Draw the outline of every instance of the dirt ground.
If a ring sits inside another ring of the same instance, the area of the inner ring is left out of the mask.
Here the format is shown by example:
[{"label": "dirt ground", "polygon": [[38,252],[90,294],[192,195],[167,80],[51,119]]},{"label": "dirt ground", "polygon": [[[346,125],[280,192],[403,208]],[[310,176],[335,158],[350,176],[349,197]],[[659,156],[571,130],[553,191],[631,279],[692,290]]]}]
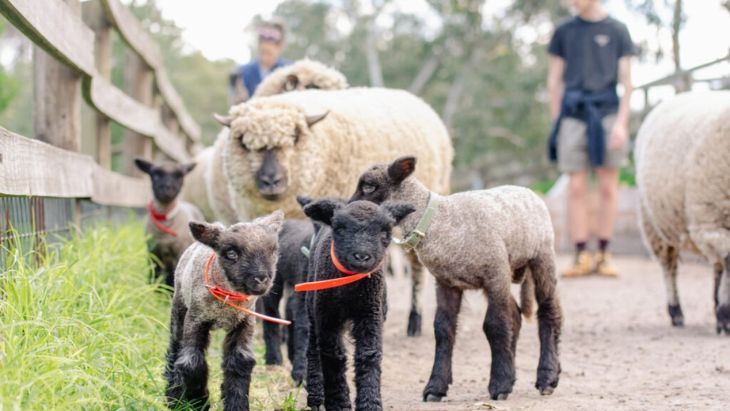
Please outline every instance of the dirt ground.
[{"label": "dirt ground", "polygon": [[[561,351],[562,372],[559,386],[552,396],[541,397],[534,386],[539,350],[536,320],[523,322],[517,353],[517,379],[513,392],[506,401],[490,401],[487,391],[490,358],[488,345],[480,327],[486,310],[485,298],[477,291],[467,293],[462,307],[454,356],[454,381],[442,403],[421,403],[421,393],[430,373],[434,354],[433,320],[436,305],[433,278],[429,276],[424,298],[425,308],[423,336],[413,338],[405,337],[408,308],[408,279],[398,278],[389,281],[388,290],[390,309],[385,331],[382,389],[385,408],[391,410],[479,410],[500,409],[577,410],[689,410],[730,410],[730,337],[716,335],[711,293],[712,283],[710,267],[696,263],[681,265],[679,279],[680,298],[683,305],[686,326],[680,330],[672,328],[666,313],[663,280],[658,264],[648,259],[624,257],[615,261],[623,276],[618,279],[592,277],[559,281],[559,287],[564,315],[564,324]],[[568,257],[559,257],[559,268],[568,264]]]}]

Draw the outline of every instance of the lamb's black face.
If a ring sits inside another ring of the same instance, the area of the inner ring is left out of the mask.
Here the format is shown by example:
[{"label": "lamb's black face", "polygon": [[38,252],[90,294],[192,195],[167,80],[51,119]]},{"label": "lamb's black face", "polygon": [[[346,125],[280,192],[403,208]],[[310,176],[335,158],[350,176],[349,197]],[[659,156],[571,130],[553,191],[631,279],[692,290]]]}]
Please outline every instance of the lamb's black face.
[{"label": "lamb's black face", "polygon": [[166,162],[154,164],[138,158],[135,161],[136,166],[142,171],[146,173],[150,176],[154,197],[159,201],[166,204],[172,202],[179,194],[183,185],[185,175],[195,167],[195,163],[183,164],[182,165]]},{"label": "lamb's black face", "polygon": [[391,240],[392,228],[406,216],[416,210],[411,204],[396,202],[387,202],[380,206],[370,201],[357,201],[347,204],[342,200],[324,199],[307,205],[304,209],[305,213],[314,220],[331,226],[336,257],[347,270],[358,272],[367,272],[376,269],[385,256],[386,250]]},{"label": "lamb's black face", "polygon": [[250,295],[263,295],[270,289],[275,275],[278,256],[278,233],[283,221],[283,213],[277,212],[271,215],[257,219],[250,223],[239,223],[226,228],[220,225],[214,225],[203,223],[190,223],[190,229],[195,239],[209,246],[215,250],[220,265],[227,279],[236,291]]},{"label": "lamb's black face", "polygon": [[415,171],[415,165],[416,161],[415,157],[402,157],[389,164],[380,164],[372,166],[360,176],[356,190],[349,201],[366,200],[380,204],[389,199],[393,191],[397,189],[403,181]]}]

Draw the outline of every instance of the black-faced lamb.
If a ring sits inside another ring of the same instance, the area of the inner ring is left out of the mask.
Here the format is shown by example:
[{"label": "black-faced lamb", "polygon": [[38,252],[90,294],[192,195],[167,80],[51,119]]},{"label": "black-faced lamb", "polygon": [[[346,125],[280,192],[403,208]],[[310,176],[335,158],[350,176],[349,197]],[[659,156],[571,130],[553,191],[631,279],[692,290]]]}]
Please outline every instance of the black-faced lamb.
[{"label": "black-faced lamb", "polygon": [[417,211],[405,218],[400,224],[406,235],[405,240],[437,280],[437,310],[434,322],[436,350],[432,373],[423,393],[424,401],[438,401],[445,395],[452,380],[451,364],[458,315],[464,290],[479,289],[485,292],[489,304],[482,328],[491,347],[492,359],[488,390],[492,399],[506,399],[515,381],[514,357],[521,321],[520,309],[510,292],[510,282],[524,282],[529,268],[538,305],[537,314],[541,347],[536,386],[542,395],[551,394],[558,384],[560,369],[558,347],[562,316],[556,289],[554,235],[548,211],[543,201],[529,189],[507,186],[442,196],[432,192],[411,174],[415,171],[416,157],[402,157],[389,164],[373,165],[361,175],[351,201],[368,200],[380,203],[387,200],[404,201],[414,205]]},{"label": "black-faced lamb", "polygon": [[187,202],[177,199],[183,185],[185,176],[195,167],[195,163],[185,164],[177,164],[166,162],[154,164],[138,157],[134,163],[142,171],[150,176],[153,193],[153,199],[147,206],[147,215],[145,231],[148,236],[148,246],[151,252],[158,260],[155,266],[156,278],[162,278],[169,287],[174,287],[174,271],[180,257],[187,247],[193,243],[193,238],[188,228],[188,223],[194,220],[201,221],[204,217],[195,206]]},{"label": "black-faced lamb", "polygon": [[252,311],[254,300],[268,291],[274,278],[278,254],[278,233],[283,222],[283,212],[277,211],[270,215],[256,219],[249,223],[238,223],[227,228],[221,224],[190,223],[190,230],[197,241],[183,253],[175,273],[175,290],[172,305],[170,330],[171,334],[165,373],[168,385],[166,394],[170,408],[188,405],[204,409],[208,409],[207,366],[204,353],[208,347],[211,329],[222,328],[227,332],[223,345],[223,382],[220,388],[225,410],[249,410],[249,389],[255,358],[251,345],[255,322],[253,316],[263,317]]},{"label": "black-faced lamb", "polygon": [[309,282],[297,286],[297,291],[307,291],[306,302],[310,324],[307,372],[308,405],[311,409],[344,410],[352,409],[346,375],[346,353],[343,341],[343,335],[348,322],[352,323],[351,332],[355,342],[354,357],[356,393],[355,410],[382,410],[380,383],[382,352],[382,330],[387,308],[385,282],[382,265],[390,241],[392,227],[415,210],[412,205],[390,201],[379,206],[371,202],[363,201],[346,204],[345,200],[323,199],[306,205],[303,212],[312,219],[325,225],[318,233],[311,255],[308,277]]}]

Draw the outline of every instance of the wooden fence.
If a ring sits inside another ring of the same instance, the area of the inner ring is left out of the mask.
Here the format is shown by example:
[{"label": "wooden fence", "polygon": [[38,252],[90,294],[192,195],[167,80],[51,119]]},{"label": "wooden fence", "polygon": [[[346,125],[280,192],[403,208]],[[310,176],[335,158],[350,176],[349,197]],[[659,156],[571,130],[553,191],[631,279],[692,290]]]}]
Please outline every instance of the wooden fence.
[{"label": "wooden fence", "polygon": [[[185,161],[199,149],[200,128],[188,113],[181,99],[171,84],[163,67],[161,53],[158,46],[131,12],[117,0],[93,0],[82,3],[78,0],[0,0],[0,12],[34,44],[33,63],[34,102],[33,107],[34,136],[20,136],[0,126],[0,207],[4,197],[47,197],[76,200],[75,220],[79,220],[80,199],[107,206],[142,207],[150,200],[151,192],[147,179],[134,176],[132,159],[137,156]],[[112,31],[116,31],[127,46],[129,55],[124,67],[126,91],[121,90],[111,83],[112,54]],[[94,110],[96,118],[95,152],[94,156],[81,154],[81,97]],[[111,171],[111,121],[118,123],[125,129],[122,147],[122,162],[126,174]],[[0,224],[0,238],[13,221],[13,210],[3,206]],[[30,214],[37,215],[37,210],[31,210]],[[43,222],[33,221],[37,227]]]}]

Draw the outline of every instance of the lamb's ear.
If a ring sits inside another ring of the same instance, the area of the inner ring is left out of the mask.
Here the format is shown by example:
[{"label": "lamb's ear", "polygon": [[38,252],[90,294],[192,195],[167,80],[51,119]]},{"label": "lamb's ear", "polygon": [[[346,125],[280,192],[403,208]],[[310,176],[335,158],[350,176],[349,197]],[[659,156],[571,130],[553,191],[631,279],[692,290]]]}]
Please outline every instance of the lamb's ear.
[{"label": "lamb's ear", "polygon": [[185,174],[187,174],[194,169],[197,163],[193,162],[191,163],[183,164],[179,166],[179,169]]},{"label": "lamb's ear", "polygon": [[395,185],[398,185],[415,171],[416,161],[416,157],[412,156],[405,156],[397,159],[390,164],[387,171],[389,177]]},{"label": "lamb's ear", "polygon": [[310,128],[317,123],[324,119],[329,113],[329,111],[326,111],[323,113],[311,115],[306,115],[305,118],[307,124],[309,128]]},{"label": "lamb's ear", "polygon": [[292,91],[296,90],[299,83],[298,75],[292,74],[287,75],[287,76],[283,86],[283,90],[289,92],[287,91]]},{"label": "lamb's ear", "polygon": [[135,158],[134,162],[138,169],[139,169],[144,172],[144,173],[149,174],[153,166],[153,164],[141,158]]},{"label": "lamb's ear", "polygon": [[304,207],[304,213],[314,221],[316,222],[320,222],[327,225],[331,225],[334,212],[338,209],[346,205],[346,201],[339,199],[324,199],[310,203]]},{"label": "lamb's ear", "polygon": [[394,218],[396,225],[400,223],[404,218],[415,211],[417,209],[412,204],[404,202],[392,201],[386,201],[381,205],[381,209]]},{"label": "lamb's ear", "polygon": [[202,223],[191,221],[189,224],[190,231],[194,239],[214,249],[218,249],[220,234],[220,227],[207,223]]},{"label": "lamb's ear", "polygon": [[297,201],[300,206],[300,207],[304,208],[306,205],[310,204],[313,200],[313,199],[307,196],[299,195],[296,198]]},{"label": "lamb's ear", "polygon": [[212,114],[216,121],[217,121],[222,125],[229,128],[233,119],[233,116],[229,115],[225,116],[215,113]]},{"label": "lamb's ear", "polygon": [[284,221],[284,212],[280,210],[277,210],[269,215],[263,217],[257,218],[254,222],[255,224],[259,224],[267,227],[271,232],[278,233],[282,226]]}]

